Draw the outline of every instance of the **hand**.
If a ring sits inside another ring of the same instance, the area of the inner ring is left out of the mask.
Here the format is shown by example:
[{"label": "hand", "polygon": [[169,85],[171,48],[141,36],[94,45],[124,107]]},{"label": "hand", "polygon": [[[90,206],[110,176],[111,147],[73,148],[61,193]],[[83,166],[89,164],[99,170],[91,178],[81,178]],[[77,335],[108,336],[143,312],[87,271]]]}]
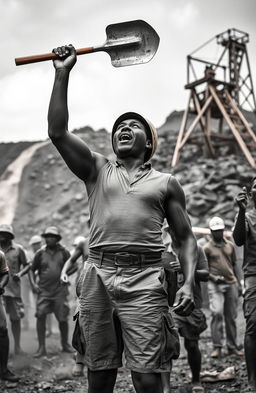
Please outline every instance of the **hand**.
[{"label": "hand", "polygon": [[67,45],[59,47],[53,49],[53,53],[55,53],[59,58],[53,61],[56,70],[60,69],[64,69],[71,70],[75,64],[77,60],[76,52],[74,47],[70,44],[71,45]]},{"label": "hand", "polygon": [[195,306],[194,301],[192,286],[185,284],[179,289],[179,290],[176,295],[176,299],[174,304],[173,311],[179,315],[184,316],[186,316],[190,315],[193,310]]},{"label": "hand", "polygon": [[246,209],[248,202],[248,196],[247,192],[246,187],[243,187],[242,191],[238,194],[236,198],[235,197],[236,202],[241,209],[246,210]]},{"label": "hand", "polygon": [[222,276],[215,276],[215,283],[218,284],[225,284],[226,282],[225,278]]},{"label": "hand", "polygon": [[61,274],[60,280],[62,284],[67,284],[69,281],[68,275],[65,273],[63,274]]},{"label": "hand", "polygon": [[32,292],[35,294],[40,294],[41,291],[38,285],[36,284],[34,284],[32,288]]},{"label": "hand", "polygon": [[20,277],[19,273],[17,273],[12,276],[12,277],[15,282],[19,282],[20,281]]},{"label": "hand", "polygon": [[5,291],[3,287],[1,285],[0,287],[0,296],[4,294]]},{"label": "hand", "polygon": [[239,281],[241,282],[238,281],[238,295],[239,297],[243,296],[245,291],[244,284],[244,280]]},{"label": "hand", "polygon": [[179,261],[177,260],[175,261],[173,261],[169,263],[171,269],[177,272],[180,272],[181,271],[181,267]]}]

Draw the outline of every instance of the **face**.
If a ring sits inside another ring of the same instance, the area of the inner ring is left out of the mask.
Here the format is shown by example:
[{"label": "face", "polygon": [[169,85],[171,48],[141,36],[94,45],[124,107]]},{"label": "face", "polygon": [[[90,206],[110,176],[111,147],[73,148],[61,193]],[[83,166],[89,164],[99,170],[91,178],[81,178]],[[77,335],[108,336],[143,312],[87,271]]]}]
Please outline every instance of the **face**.
[{"label": "face", "polygon": [[48,235],[46,236],[45,237],[45,242],[48,247],[52,247],[56,246],[56,245],[58,242],[58,238],[56,236],[52,235]]},{"label": "face", "polygon": [[117,157],[124,158],[122,157],[144,155],[146,148],[150,148],[151,144],[147,137],[145,127],[141,121],[134,119],[128,119],[123,121],[118,125],[113,138],[113,147]]},{"label": "face", "polygon": [[211,231],[213,239],[216,241],[219,241],[223,239],[223,234],[224,230],[223,229],[221,230],[217,230]]},{"label": "face", "polygon": [[32,252],[35,252],[41,248],[42,244],[43,243],[39,242],[37,243],[33,243],[31,246],[32,250],[34,251]]},{"label": "face", "polygon": [[11,241],[11,237],[8,233],[2,232],[0,232],[0,243],[5,243]]}]

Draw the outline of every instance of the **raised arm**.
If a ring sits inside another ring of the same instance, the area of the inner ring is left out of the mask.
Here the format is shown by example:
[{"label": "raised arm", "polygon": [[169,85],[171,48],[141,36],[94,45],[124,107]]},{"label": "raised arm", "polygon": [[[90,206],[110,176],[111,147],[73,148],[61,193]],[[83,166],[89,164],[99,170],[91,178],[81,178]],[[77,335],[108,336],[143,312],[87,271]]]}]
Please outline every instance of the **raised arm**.
[{"label": "raised arm", "polygon": [[173,177],[171,177],[168,184],[168,197],[166,203],[166,217],[169,225],[174,233],[175,238],[178,244],[179,253],[178,257],[180,262],[182,271],[184,275],[184,284],[177,293],[176,304],[174,311],[179,314],[184,315],[188,315],[194,309],[193,290],[194,280],[196,264],[197,264],[198,252],[196,240],[192,231],[189,218],[186,210],[185,197],[184,193],[178,181]]},{"label": "raised arm", "polygon": [[87,145],[82,139],[68,131],[68,106],[67,99],[68,85],[70,72],[76,62],[76,55],[75,48],[71,45],[67,46],[63,46],[53,50],[60,58],[54,61],[55,73],[55,77],[54,84],[49,107],[48,118],[48,132],[49,136],[59,152],[72,172],[85,182],[93,182],[98,173],[99,169],[106,163],[107,159],[101,155],[91,151]]},{"label": "raised arm", "polygon": [[245,244],[246,236],[246,222],[245,215],[246,209],[248,202],[248,198],[247,193],[245,188],[243,188],[243,190],[238,194],[236,198],[236,202],[239,208],[239,212],[238,213],[233,231],[233,238],[237,246],[241,246]]}]

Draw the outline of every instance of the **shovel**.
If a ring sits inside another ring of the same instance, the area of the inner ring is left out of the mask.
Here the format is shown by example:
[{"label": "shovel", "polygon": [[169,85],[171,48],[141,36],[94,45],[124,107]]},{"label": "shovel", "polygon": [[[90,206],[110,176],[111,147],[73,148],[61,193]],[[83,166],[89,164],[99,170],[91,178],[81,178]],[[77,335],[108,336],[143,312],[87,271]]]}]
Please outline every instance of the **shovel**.
[{"label": "shovel", "polygon": [[[107,52],[110,56],[112,65],[115,67],[119,67],[137,64],[142,64],[150,61],[156,53],[159,43],[159,37],[155,30],[147,23],[142,20],[135,20],[126,22],[108,25],[106,28],[107,41],[101,46],[97,46],[85,48],[77,49],[75,54],[79,55],[103,51]],[[32,56],[16,58],[15,61],[16,65],[20,65],[51,60],[58,59],[57,55],[53,53],[47,53],[49,54],[34,55]]]}]

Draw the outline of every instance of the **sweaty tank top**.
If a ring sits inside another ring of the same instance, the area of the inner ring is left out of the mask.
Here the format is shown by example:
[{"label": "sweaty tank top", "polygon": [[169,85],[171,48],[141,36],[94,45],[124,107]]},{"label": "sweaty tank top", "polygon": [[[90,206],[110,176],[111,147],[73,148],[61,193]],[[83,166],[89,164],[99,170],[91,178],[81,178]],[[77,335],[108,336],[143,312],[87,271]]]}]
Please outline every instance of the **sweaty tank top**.
[{"label": "sweaty tank top", "polygon": [[106,251],[116,252],[121,251],[141,253],[152,252],[161,252],[164,248],[161,237],[161,230],[163,221],[165,217],[164,207],[167,191],[167,185],[171,175],[159,172],[151,168],[150,164],[146,164],[141,167],[131,182],[125,168],[118,163],[108,162],[104,165],[100,171],[94,188],[89,196],[90,218],[90,240],[89,245],[90,249],[103,249]]}]

